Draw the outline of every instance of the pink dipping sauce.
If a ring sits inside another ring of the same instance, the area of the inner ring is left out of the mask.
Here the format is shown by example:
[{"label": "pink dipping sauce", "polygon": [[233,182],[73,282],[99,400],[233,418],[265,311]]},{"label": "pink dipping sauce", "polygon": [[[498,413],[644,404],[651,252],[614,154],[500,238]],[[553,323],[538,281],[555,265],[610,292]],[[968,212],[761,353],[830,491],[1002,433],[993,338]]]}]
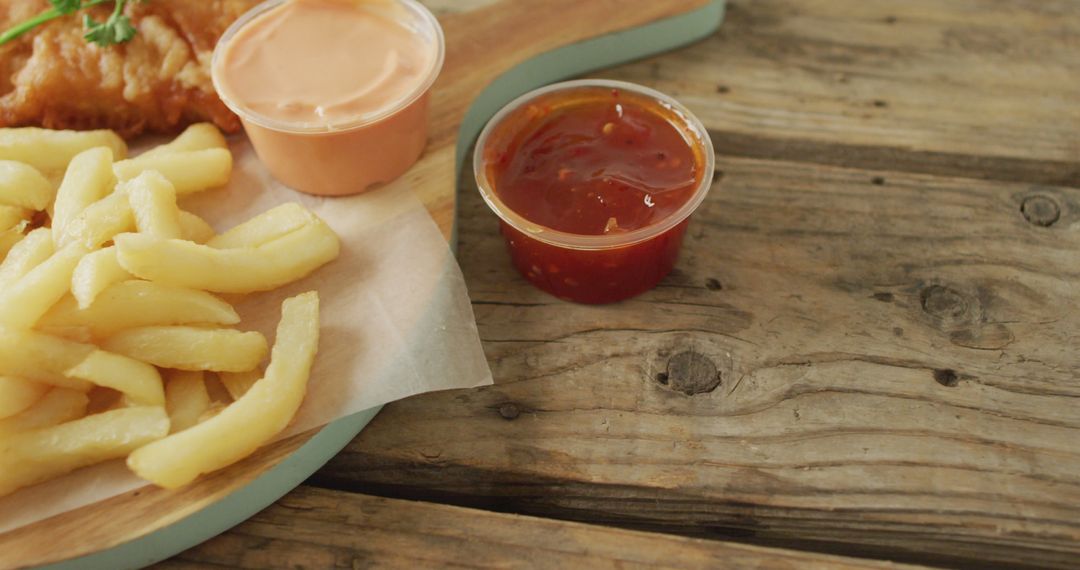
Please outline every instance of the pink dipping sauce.
[{"label": "pink dipping sauce", "polygon": [[256,7],[229,28],[216,48],[211,73],[221,99],[239,115],[259,157],[279,180],[294,188],[311,194],[334,195],[358,193],[374,184],[390,181],[405,172],[419,157],[427,141],[428,91],[442,65],[443,37],[434,16],[413,0],[271,0]]}]

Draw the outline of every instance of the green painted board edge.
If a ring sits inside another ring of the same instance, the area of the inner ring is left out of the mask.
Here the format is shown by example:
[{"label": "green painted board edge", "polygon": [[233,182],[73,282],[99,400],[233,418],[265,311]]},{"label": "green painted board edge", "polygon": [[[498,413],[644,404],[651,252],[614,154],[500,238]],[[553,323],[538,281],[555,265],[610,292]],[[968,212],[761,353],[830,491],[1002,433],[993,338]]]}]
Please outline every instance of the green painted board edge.
[{"label": "green painted board edge", "polygon": [[[354,414],[331,423],[280,463],[244,487],[221,500],[173,524],[140,538],[100,552],[44,566],[50,570],[68,570],[106,568],[113,569],[140,568],[163,560],[232,528],[270,505],[299,485],[347,445],[375,416],[381,406]],[[456,159],[456,180],[460,179],[461,169],[468,163],[466,153],[487,120],[509,101],[526,92],[546,84],[665,51],[702,39],[715,31],[723,20],[726,0],[713,0],[710,4],[697,10],[640,27],[603,36],[568,46],[534,57],[495,79],[475,100],[466,114],[459,132]],[[451,243],[456,244],[456,215]]]}]

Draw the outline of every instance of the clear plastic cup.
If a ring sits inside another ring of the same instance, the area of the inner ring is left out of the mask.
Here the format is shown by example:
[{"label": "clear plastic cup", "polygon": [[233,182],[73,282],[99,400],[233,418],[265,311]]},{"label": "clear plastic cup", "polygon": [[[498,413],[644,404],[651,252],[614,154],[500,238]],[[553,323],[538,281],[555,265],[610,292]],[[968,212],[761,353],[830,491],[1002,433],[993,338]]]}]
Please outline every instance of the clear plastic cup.
[{"label": "clear plastic cup", "polygon": [[[615,302],[629,298],[651,289],[670,272],[676,263],[690,216],[703,201],[711,186],[715,160],[712,143],[704,126],[689,110],[672,98],[654,90],[628,82],[587,79],[554,84],[530,92],[509,103],[489,121],[479,137],[474,155],[474,174],[483,199],[498,217],[515,268],[536,287],[564,300],[594,304]],[[665,109],[669,122],[679,130],[695,156],[698,184],[685,203],[671,214],[647,226],[622,233],[595,235],[576,234],[556,230],[533,222],[508,207],[500,197],[492,175],[494,159],[493,139],[510,136],[526,123],[520,110],[529,106],[556,100],[575,90],[617,90],[632,93]]]},{"label": "clear plastic cup", "polygon": [[[213,83],[222,101],[238,116],[259,158],[277,179],[296,190],[315,195],[345,195],[363,192],[373,185],[391,181],[407,171],[418,159],[426,145],[428,130],[429,91],[441,70],[445,52],[443,32],[435,16],[416,0],[394,0],[359,5],[366,10],[379,10],[414,32],[437,51],[427,77],[392,106],[330,125],[286,122],[265,116],[253,111],[231,97],[219,63],[224,49],[240,29],[261,15],[290,0],[268,0],[251,9],[230,26],[223,35],[214,51],[211,69]],[[362,46],[358,46],[356,57],[364,57]]]}]

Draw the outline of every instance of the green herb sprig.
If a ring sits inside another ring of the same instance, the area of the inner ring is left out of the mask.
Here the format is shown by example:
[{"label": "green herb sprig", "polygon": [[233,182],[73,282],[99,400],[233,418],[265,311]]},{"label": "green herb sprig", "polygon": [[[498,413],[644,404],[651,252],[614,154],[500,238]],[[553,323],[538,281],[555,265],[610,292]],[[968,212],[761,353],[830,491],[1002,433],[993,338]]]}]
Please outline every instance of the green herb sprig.
[{"label": "green herb sprig", "polygon": [[49,21],[110,1],[114,2],[113,13],[103,22],[94,21],[88,14],[84,14],[83,24],[85,29],[84,37],[87,41],[104,47],[129,41],[137,31],[128,17],[123,14],[123,8],[130,0],[49,0],[52,7],[31,18],[12,27],[0,34],[0,46]]}]

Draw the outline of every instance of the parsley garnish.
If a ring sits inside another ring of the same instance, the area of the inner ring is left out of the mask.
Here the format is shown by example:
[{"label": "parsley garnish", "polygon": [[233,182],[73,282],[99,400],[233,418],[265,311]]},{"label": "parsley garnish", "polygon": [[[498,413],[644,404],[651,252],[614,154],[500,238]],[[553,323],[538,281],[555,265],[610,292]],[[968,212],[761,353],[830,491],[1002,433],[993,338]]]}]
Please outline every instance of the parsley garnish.
[{"label": "parsley garnish", "polygon": [[84,37],[87,41],[104,47],[128,41],[135,35],[136,30],[128,17],[123,14],[123,9],[128,0],[49,0],[52,7],[32,18],[16,25],[0,34],[0,45],[9,42],[43,23],[110,1],[114,1],[114,10],[105,22],[96,22],[88,14],[84,14],[83,24],[86,31]]},{"label": "parsley garnish", "polygon": [[136,31],[129,18],[122,13],[123,7],[127,0],[115,0],[114,11],[104,23],[99,23],[93,20],[88,14],[84,14],[84,27],[87,31],[83,37],[90,42],[105,46],[126,42],[134,36]]},{"label": "parsley garnish", "polygon": [[50,2],[54,7],[58,11],[62,14],[69,14],[81,9],[82,0],[50,0]]}]

